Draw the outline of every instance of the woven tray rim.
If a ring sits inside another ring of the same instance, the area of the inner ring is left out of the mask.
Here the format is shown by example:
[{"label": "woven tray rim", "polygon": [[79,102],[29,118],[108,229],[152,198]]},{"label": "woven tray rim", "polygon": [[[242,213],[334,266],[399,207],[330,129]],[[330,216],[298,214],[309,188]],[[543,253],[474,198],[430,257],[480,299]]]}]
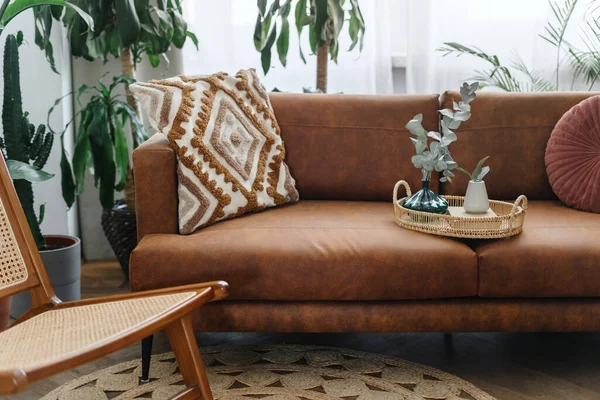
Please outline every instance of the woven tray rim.
[{"label": "woven tray rim", "polygon": [[[503,207],[511,212],[505,212],[495,217],[462,217],[445,214],[438,214],[412,210],[402,206],[404,201],[412,194],[408,183],[404,181],[399,181],[394,188],[393,199],[395,222],[402,228],[440,236],[479,239],[495,239],[513,236],[522,232],[524,222],[527,211],[527,197],[521,194],[514,203],[498,200],[490,200],[490,204]],[[456,228],[452,225],[460,225],[461,223],[482,224],[498,224],[497,229],[491,226],[483,227],[463,227]],[[406,215],[413,217],[425,217],[426,221],[434,220],[428,223],[422,221],[406,222],[400,218]],[[464,196],[442,195],[441,197],[453,202],[464,202]],[[407,192],[407,196],[397,199],[397,193],[400,185],[404,186]],[[443,226],[439,226],[440,221],[448,222]],[[503,223],[509,223],[509,228],[503,227]]]}]

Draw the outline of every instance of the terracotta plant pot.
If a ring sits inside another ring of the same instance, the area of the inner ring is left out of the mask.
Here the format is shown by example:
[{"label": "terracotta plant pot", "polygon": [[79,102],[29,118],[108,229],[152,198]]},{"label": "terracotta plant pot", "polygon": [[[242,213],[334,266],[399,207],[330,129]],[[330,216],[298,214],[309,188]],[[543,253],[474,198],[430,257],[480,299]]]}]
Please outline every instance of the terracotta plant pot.
[{"label": "terracotta plant pot", "polygon": [[[74,301],[80,299],[81,252],[80,247],[80,239],[75,237],[56,235],[45,236],[46,243],[49,249],[40,251],[41,257],[53,288],[58,298],[63,301]],[[25,291],[17,294],[13,296],[10,308],[10,316],[15,319],[31,308],[31,298],[29,292]]]}]

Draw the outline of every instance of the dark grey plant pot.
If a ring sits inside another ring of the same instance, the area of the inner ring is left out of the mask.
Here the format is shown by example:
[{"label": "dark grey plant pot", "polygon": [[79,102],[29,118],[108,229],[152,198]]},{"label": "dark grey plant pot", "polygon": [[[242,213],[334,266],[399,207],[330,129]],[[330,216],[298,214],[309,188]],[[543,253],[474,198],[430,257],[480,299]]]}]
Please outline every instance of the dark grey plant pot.
[{"label": "dark grey plant pot", "polygon": [[[80,247],[80,239],[75,237],[58,235],[49,235],[44,237],[48,246],[61,246],[63,247],[52,249],[39,251],[53,288],[58,298],[62,301],[74,301],[80,299],[81,252]],[[31,297],[28,291],[16,294],[12,298],[12,302],[10,308],[10,316],[15,319],[19,317],[31,308]]]}]

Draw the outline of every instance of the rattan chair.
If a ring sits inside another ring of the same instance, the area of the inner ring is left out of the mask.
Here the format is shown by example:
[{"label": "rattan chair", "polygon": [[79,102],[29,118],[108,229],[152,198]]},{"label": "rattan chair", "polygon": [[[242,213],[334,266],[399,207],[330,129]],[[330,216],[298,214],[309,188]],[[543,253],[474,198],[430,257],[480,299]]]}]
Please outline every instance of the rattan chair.
[{"label": "rattan chair", "polygon": [[0,249],[0,299],[28,289],[32,297],[32,308],[8,329],[0,334],[0,395],[11,394],[21,391],[30,383],[70,369],[99,358],[137,342],[161,330],[165,330],[178,362],[186,388],[173,399],[212,399],[211,393],[191,324],[190,311],[208,302],[225,298],[228,288],[226,282],[216,282],[73,302],[61,302],[53,291],[5,164],[0,156]]}]

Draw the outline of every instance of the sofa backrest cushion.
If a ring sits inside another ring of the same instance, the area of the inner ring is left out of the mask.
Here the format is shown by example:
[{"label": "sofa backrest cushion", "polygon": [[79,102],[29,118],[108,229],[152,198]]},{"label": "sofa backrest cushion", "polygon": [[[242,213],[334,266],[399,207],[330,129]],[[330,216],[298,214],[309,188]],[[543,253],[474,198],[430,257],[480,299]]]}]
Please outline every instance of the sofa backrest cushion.
[{"label": "sofa backrest cushion", "polygon": [[[294,177],[302,199],[389,201],[391,201],[394,184],[401,179],[407,180],[414,192],[420,188],[420,172],[411,164],[411,157],[416,153],[405,125],[415,114],[423,113],[423,126],[428,130],[437,130],[439,101],[439,95],[371,96],[367,95],[271,93],[270,97],[286,148],[286,161]],[[436,179],[432,184],[432,189],[438,191],[438,184]]]},{"label": "sofa backrest cushion", "polygon": [[[576,104],[594,94],[586,92],[518,93],[491,92],[478,92],[477,97],[472,103],[472,117],[457,129],[458,140],[450,146],[453,158],[462,167],[468,170],[473,170],[478,161],[485,156],[490,156],[487,164],[491,167],[491,171],[485,178],[489,197],[493,199],[515,200],[520,194],[525,194],[530,200],[547,200],[556,198],[550,185],[546,172],[544,159],[546,146],[552,130],[563,114]],[[445,194],[464,195],[468,181],[464,174],[458,174],[451,184],[442,184],[441,192]],[[457,92],[447,92],[442,95],[441,102],[443,108],[451,108],[453,99],[459,101],[461,95]]]}]

